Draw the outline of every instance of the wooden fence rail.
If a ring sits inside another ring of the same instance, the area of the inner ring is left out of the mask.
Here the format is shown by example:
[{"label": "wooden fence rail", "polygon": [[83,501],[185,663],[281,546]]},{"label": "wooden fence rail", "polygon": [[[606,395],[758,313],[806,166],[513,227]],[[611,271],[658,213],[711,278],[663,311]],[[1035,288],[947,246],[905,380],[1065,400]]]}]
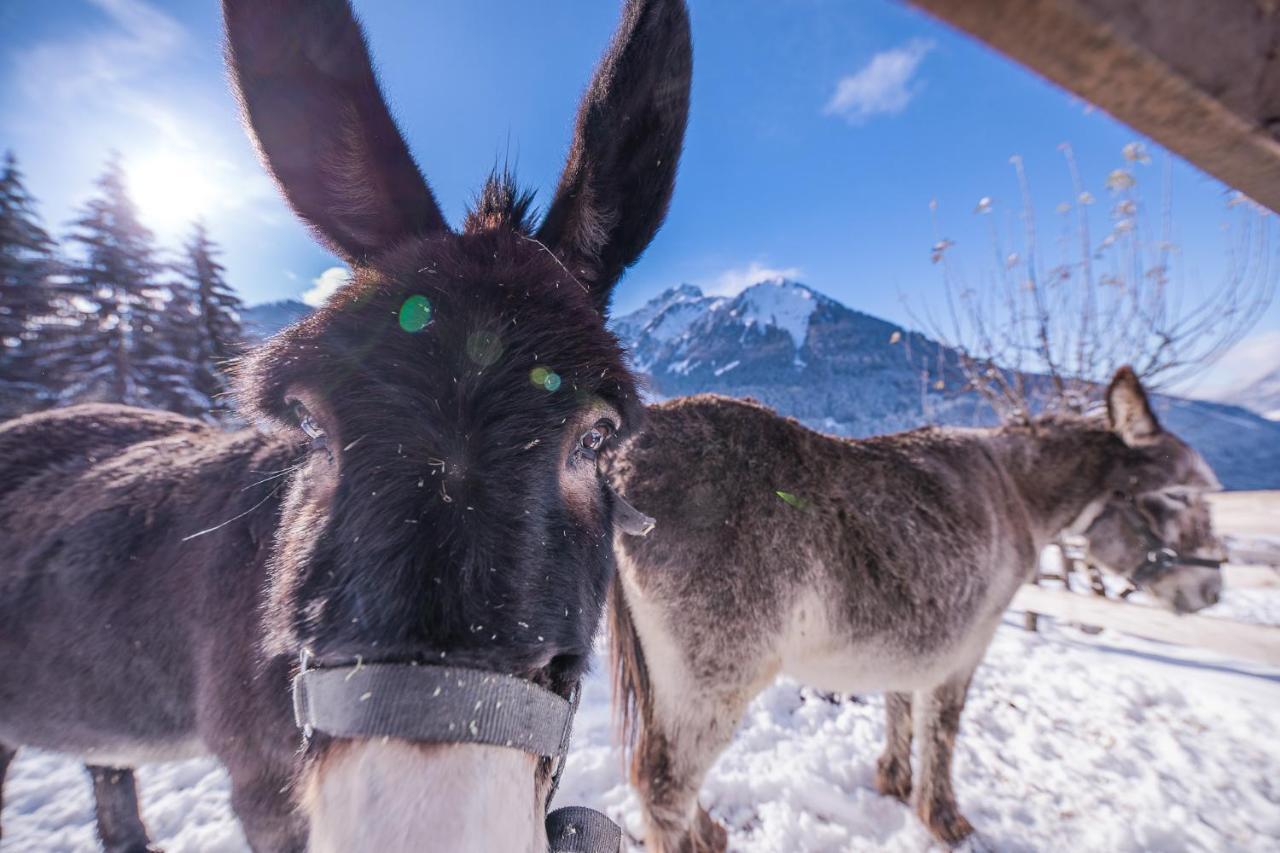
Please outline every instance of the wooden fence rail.
[{"label": "wooden fence rail", "polygon": [[1280,667],[1280,627],[1244,623],[1194,614],[1180,615],[1150,607],[1057,589],[1023,585],[1010,608],[1121,631],[1144,638],[1186,646],[1194,646],[1235,657]]}]

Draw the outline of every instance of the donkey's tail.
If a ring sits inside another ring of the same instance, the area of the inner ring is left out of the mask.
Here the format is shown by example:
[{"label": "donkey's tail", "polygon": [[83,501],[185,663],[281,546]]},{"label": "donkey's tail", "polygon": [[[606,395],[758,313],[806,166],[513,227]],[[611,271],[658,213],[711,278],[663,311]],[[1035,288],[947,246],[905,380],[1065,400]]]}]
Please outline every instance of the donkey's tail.
[{"label": "donkey's tail", "polygon": [[608,620],[613,691],[613,712],[619,742],[622,746],[624,755],[630,758],[631,773],[634,783],[646,716],[650,712],[651,687],[642,647],[633,620],[620,577],[615,577],[609,592]]}]

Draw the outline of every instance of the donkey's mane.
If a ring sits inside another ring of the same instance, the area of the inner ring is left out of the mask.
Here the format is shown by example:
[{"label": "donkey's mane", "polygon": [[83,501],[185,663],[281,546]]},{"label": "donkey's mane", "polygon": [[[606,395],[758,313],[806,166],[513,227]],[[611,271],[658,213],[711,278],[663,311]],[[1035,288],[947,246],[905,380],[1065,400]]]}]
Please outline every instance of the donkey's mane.
[{"label": "donkey's mane", "polygon": [[531,235],[536,227],[539,212],[533,206],[535,191],[520,187],[511,171],[505,167],[493,170],[467,210],[463,225],[464,233],[476,233],[506,227],[525,235]]}]

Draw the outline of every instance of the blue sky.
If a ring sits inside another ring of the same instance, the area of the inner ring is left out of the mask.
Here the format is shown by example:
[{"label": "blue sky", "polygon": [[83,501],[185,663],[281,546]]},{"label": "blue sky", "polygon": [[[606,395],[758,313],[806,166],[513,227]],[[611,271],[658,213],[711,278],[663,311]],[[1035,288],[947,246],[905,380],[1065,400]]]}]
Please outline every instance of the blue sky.
[{"label": "blue sky", "polygon": [[[958,264],[980,276],[991,253],[976,203],[990,196],[997,221],[1013,226],[1018,187],[1008,157],[1022,156],[1043,219],[1072,194],[1059,143],[1072,144],[1087,188],[1103,199],[1106,178],[1137,134],[994,53],[901,3],[884,0],[692,0],[695,71],[691,124],[676,195],[666,227],[617,292],[615,311],[626,311],[681,280],[727,292],[771,271],[784,271],[860,310],[912,325],[912,312],[936,302],[944,292],[940,268],[929,261],[935,235],[928,203],[936,198],[939,232],[957,243],[950,251]],[[222,70],[217,5],[213,0],[47,0],[0,5],[0,146],[15,149],[52,230],[61,232],[113,147],[123,154],[145,218],[167,244],[174,245],[198,210],[223,247],[231,281],[249,303],[302,295],[337,260],[316,246],[275,195],[241,130]],[[547,196],[563,163],[576,101],[616,22],[617,4],[598,0],[357,0],[390,101],[414,153],[453,222],[494,162],[509,157],[524,182]],[[1173,157],[1172,202],[1187,285],[1194,294],[1215,285],[1224,273],[1227,188]],[[1209,377],[1210,387],[1280,360],[1280,306],[1271,306],[1250,343]],[[1155,196],[1170,156],[1148,141],[1153,165],[1132,167]]]}]

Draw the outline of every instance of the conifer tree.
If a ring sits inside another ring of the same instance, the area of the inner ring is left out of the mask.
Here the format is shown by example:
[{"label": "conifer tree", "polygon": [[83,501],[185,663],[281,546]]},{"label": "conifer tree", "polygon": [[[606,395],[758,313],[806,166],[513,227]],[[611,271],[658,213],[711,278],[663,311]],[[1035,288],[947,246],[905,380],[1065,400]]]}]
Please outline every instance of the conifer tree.
[{"label": "conifer tree", "polygon": [[27,190],[14,154],[9,150],[0,166],[0,420],[35,410],[47,405],[53,391],[40,369],[37,340],[39,325],[51,312],[50,277],[54,270],[54,242],[38,220],[34,200]]},{"label": "conifer tree", "polygon": [[195,325],[194,332],[195,389],[219,404],[226,389],[225,367],[228,361],[238,355],[242,348],[243,332],[241,322],[242,302],[225,281],[225,269],[218,259],[219,251],[202,222],[197,222],[184,249],[184,256],[178,270],[194,300]]},{"label": "conifer tree", "polygon": [[87,203],[73,223],[68,242],[73,247],[60,302],[65,329],[49,347],[46,363],[63,382],[59,402],[103,401],[160,408],[196,416],[207,416],[212,403],[193,386],[196,372],[192,333],[194,314],[182,282],[161,280],[166,268],[157,260],[153,234],[139,221],[135,206],[128,196],[121,161],[114,155],[97,184],[99,193]]}]

